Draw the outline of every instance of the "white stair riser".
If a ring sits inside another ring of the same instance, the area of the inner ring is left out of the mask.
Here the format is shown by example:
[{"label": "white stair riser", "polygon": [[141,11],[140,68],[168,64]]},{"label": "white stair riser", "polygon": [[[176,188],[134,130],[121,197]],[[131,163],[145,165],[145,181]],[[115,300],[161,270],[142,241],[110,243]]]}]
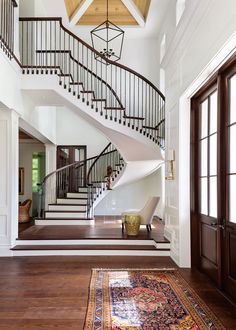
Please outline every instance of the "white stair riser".
[{"label": "white stair riser", "polygon": [[87,216],[86,212],[79,213],[75,212],[45,212],[45,218],[48,219],[52,218],[65,219],[74,219],[85,218]]},{"label": "white stair riser", "polygon": [[67,198],[87,198],[87,193],[67,193]]},{"label": "white stair riser", "polygon": [[87,199],[57,199],[57,203],[58,205],[61,204],[82,204],[87,205]]},{"label": "white stair riser", "polygon": [[113,256],[111,257],[118,256],[144,256],[170,256],[170,251],[143,251],[121,250],[111,250],[113,251],[105,250],[29,250],[27,251],[12,251],[12,255],[15,256],[37,256],[52,255],[50,256],[59,255],[65,255],[86,256]]},{"label": "white stair riser", "polygon": [[86,212],[87,206],[88,205],[71,205],[67,204],[69,205],[49,205],[49,211],[69,211],[67,212],[72,211],[82,211]]}]

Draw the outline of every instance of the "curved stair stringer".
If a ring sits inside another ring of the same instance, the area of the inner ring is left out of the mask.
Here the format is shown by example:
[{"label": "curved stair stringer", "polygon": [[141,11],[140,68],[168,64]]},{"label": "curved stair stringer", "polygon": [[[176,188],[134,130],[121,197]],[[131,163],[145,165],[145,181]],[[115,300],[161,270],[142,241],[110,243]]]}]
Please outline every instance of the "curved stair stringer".
[{"label": "curved stair stringer", "polygon": [[107,120],[98,113],[92,110],[90,106],[78,99],[58,84],[57,77],[52,75],[38,75],[31,77],[32,76],[22,75],[22,87],[23,93],[30,97],[33,106],[63,106],[69,108],[105,135],[117,148],[123,157],[125,162],[131,164],[131,162],[148,162],[147,171],[140,176],[135,179],[137,179],[149,174],[164,160],[164,154],[162,149],[150,139],[135,130],[131,129],[131,128],[113,121]]}]

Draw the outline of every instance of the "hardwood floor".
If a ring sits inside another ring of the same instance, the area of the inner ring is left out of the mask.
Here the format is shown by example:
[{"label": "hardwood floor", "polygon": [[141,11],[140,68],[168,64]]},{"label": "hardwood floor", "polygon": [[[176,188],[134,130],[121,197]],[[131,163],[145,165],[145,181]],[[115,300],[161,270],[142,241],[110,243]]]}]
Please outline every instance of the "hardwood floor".
[{"label": "hardwood floor", "polygon": [[[16,257],[14,258],[0,258],[0,330],[11,330],[36,330],[40,329],[51,330],[82,330],[85,318],[88,294],[91,272],[91,268],[143,268],[166,267],[177,267],[169,257],[75,257]],[[214,312],[226,327],[228,329],[236,330],[236,308],[231,305],[219,292],[205,276],[197,271],[193,271],[188,269],[179,269],[182,274],[192,287]]]},{"label": "hardwood floor", "polygon": [[96,218],[94,226],[90,225],[66,226],[55,225],[51,226],[50,225],[46,226],[37,225],[31,226],[25,230],[22,230],[19,234],[19,239],[24,240],[44,240],[48,239],[52,240],[59,239],[106,239],[145,240],[154,240],[159,243],[168,241],[164,236],[164,224],[159,220],[154,220],[152,226],[153,228],[151,232],[147,232],[146,226],[142,226],[140,229],[139,235],[134,237],[126,235],[126,232],[122,233],[121,226],[121,220],[117,219],[113,217],[100,217]]}]

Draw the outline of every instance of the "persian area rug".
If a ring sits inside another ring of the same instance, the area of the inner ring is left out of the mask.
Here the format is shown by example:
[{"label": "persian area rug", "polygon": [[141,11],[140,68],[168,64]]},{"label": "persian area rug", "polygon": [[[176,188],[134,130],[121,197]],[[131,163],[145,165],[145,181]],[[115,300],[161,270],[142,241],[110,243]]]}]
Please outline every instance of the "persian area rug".
[{"label": "persian area rug", "polygon": [[88,307],[84,330],[136,330],[140,329],[149,330],[180,329],[184,330],[191,329],[225,329],[221,323],[176,270],[134,270],[130,269],[126,270],[118,270],[94,269],[92,273],[89,298]]}]

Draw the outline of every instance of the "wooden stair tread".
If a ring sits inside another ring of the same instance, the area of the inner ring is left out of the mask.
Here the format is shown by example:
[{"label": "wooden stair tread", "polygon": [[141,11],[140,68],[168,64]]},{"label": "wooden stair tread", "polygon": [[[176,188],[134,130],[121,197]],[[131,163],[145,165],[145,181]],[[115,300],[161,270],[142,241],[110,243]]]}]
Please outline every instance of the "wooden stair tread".
[{"label": "wooden stair tread", "polygon": [[83,83],[81,82],[70,82],[70,85],[82,85],[83,87]]},{"label": "wooden stair tread", "polygon": [[36,53],[69,53],[72,51],[68,50],[36,50]]},{"label": "wooden stair tread", "polygon": [[[58,211],[52,210],[48,210],[44,212],[48,213],[46,212],[50,213],[54,213],[52,212],[56,213],[54,212],[59,213],[83,213],[86,211],[80,211],[82,210],[77,211],[71,210],[73,211],[69,210],[62,210]],[[66,204],[70,206],[72,204]],[[56,205],[60,205],[62,204],[58,204]]]},{"label": "wooden stair tread", "polygon": [[128,119],[142,120],[146,119],[143,117],[132,116],[128,116],[124,115],[123,118]]},{"label": "wooden stair tread", "polygon": [[104,107],[104,110],[125,110],[125,108],[121,107]]},{"label": "wooden stair tread", "polygon": [[[87,204],[65,204],[67,203],[63,204],[62,203],[58,204],[55,204],[57,203],[53,204],[49,204],[47,205],[54,206],[69,206],[67,207],[74,206],[87,206]],[[48,212],[47,210],[46,212]]]},{"label": "wooden stair tread", "polygon": [[30,250],[97,250],[125,250],[144,251],[142,250],[149,251],[168,251],[171,249],[167,248],[155,248],[155,246],[151,245],[99,245],[17,245],[10,249],[13,251]]},{"label": "wooden stair tread", "polygon": [[[40,218],[41,219],[35,218],[35,220],[45,221],[54,220],[58,221],[63,220],[63,221],[72,220],[93,220],[93,218],[88,218],[84,217],[78,218],[63,218],[54,217],[50,218],[42,218],[44,219]],[[55,212],[59,213],[62,211],[56,211]],[[83,213],[87,211],[82,211]],[[47,210],[46,212],[48,212]],[[68,212],[67,210],[66,212]]]},{"label": "wooden stair tread", "polygon": [[95,98],[90,101],[95,102],[100,102],[98,101],[102,102],[106,102],[106,99],[97,99]]},{"label": "wooden stair tread", "polygon": [[[77,199],[80,200],[86,200],[89,198],[85,197],[59,197],[57,199],[73,200]],[[58,204],[56,205],[60,205],[62,204]],[[68,205],[70,205],[69,203]]]}]

